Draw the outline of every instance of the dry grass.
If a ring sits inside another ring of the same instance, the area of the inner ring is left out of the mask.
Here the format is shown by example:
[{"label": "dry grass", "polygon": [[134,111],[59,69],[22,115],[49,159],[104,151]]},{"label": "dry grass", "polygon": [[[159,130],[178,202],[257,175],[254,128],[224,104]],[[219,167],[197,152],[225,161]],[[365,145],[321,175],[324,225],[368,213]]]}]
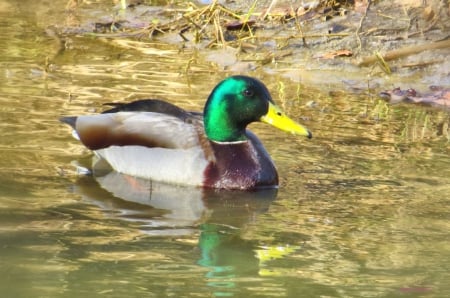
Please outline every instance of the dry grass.
[{"label": "dry grass", "polygon": [[[314,38],[344,36],[350,35],[348,33],[334,34],[304,34],[301,23],[305,21],[320,18],[326,19],[329,15],[337,12],[333,8],[348,6],[351,1],[324,0],[317,2],[315,6],[301,6],[295,7],[291,5],[275,6],[276,1],[272,1],[267,8],[257,8],[257,1],[253,1],[248,10],[244,12],[231,10],[215,1],[211,5],[199,7],[192,3],[186,3],[185,7],[164,9],[166,15],[172,16],[169,21],[156,20],[145,28],[137,29],[118,29],[114,23],[104,25],[112,28],[111,32],[91,33],[95,36],[108,37],[124,37],[151,38],[157,35],[176,32],[185,42],[191,41],[198,43],[207,40],[207,48],[232,46],[239,49],[249,42],[268,39],[280,40],[301,39],[306,46],[306,38]],[[267,24],[284,24],[291,21],[295,22],[297,33],[289,36],[261,36],[255,35],[255,31]]]}]

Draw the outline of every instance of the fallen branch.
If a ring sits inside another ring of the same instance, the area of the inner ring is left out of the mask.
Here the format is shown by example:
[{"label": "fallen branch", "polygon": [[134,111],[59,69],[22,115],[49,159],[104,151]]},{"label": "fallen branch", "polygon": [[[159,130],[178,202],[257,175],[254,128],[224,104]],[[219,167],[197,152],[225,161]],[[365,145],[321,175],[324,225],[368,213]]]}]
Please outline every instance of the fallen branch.
[{"label": "fallen branch", "polygon": [[[385,53],[382,57],[384,61],[388,61],[398,59],[404,57],[422,52],[428,50],[434,50],[439,49],[450,48],[450,39],[440,41],[426,44],[411,46],[395,50],[390,51]],[[357,66],[367,66],[379,61],[379,56],[374,55],[367,57],[363,58],[362,61],[356,63]]]}]

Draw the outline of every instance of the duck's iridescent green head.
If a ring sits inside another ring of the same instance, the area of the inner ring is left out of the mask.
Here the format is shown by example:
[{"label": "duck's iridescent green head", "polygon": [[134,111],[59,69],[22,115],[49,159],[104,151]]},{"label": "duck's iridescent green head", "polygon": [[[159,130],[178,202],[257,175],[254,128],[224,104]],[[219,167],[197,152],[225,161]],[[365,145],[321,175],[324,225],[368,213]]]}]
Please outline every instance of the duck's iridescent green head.
[{"label": "duck's iridescent green head", "polygon": [[292,120],[282,113],[280,109],[274,103],[269,92],[264,84],[258,80],[247,76],[232,76],[222,81],[214,88],[205,105],[204,112],[204,122],[206,134],[210,140],[217,142],[234,142],[246,140],[245,130],[248,124],[257,121],[263,121],[285,131],[306,136],[310,138],[311,134],[307,129]]}]

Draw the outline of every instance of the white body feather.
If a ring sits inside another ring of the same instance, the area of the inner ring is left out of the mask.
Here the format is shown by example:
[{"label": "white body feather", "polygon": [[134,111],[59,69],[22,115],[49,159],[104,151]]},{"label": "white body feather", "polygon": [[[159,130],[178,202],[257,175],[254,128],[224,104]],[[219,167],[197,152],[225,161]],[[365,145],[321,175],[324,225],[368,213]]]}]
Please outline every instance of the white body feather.
[{"label": "white body feather", "polygon": [[83,142],[95,142],[96,138],[90,140],[89,131],[99,129],[108,137],[132,137],[138,136],[142,139],[161,144],[162,147],[150,147],[138,145],[130,145],[120,146],[114,145],[94,151],[97,156],[107,161],[113,169],[121,173],[152,180],[188,185],[201,186],[204,181],[204,171],[208,164],[201,146],[199,145],[197,131],[193,123],[187,123],[176,117],[159,113],[147,112],[120,112],[116,113],[79,116],[76,123],[76,129],[73,133],[74,137]]},{"label": "white body feather", "polygon": [[145,178],[163,182],[172,182],[176,181],[178,184],[201,186],[203,182],[203,174],[208,163],[205,158],[201,147],[193,147],[185,149],[150,148],[142,146],[112,146],[107,148],[94,151],[98,156],[106,160],[116,171],[133,176]]}]

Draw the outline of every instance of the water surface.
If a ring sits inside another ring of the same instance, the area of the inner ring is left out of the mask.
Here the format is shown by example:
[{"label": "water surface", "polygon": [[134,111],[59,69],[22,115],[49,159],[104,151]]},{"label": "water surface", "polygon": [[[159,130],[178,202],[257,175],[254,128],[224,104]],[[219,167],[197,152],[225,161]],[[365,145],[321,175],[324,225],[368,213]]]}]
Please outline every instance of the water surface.
[{"label": "water surface", "polygon": [[113,41],[73,36],[70,49],[60,52],[57,43],[44,31],[48,26],[64,20],[64,1],[58,1],[51,7],[27,1],[14,2],[0,1],[0,120],[0,252],[1,292],[3,297],[141,297],[225,297],[448,297],[450,264],[450,208],[448,202],[450,175],[449,112],[414,106],[388,106],[370,94],[349,94],[337,86],[326,86],[327,91],[310,88],[288,80],[281,74],[267,74],[259,70],[247,73],[266,82],[275,99],[288,113],[314,131],[313,140],[296,138],[261,124],[253,124],[252,129],[260,136],[278,167],[282,185],[277,191],[255,192],[205,192],[195,189],[135,180],[113,173],[96,178],[77,175],[74,164],[90,165],[91,153],[71,138],[69,129],[58,122],[58,116],[100,112],[103,103],[150,97],[163,98],[188,109],[200,110],[209,92],[218,81],[229,75],[202,59],[203,55],[190,48],[182,51],[175,45],[122,40]]}]

